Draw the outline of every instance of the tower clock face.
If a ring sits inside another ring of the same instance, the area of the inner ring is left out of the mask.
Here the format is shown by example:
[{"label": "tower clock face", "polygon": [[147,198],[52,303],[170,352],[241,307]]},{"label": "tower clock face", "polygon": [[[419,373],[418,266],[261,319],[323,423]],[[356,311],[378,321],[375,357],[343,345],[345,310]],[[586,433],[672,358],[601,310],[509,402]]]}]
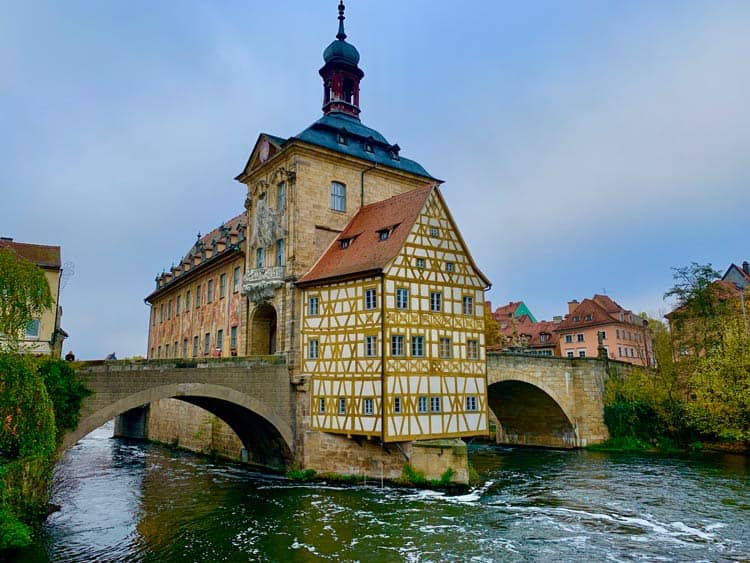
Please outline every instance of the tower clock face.
[{"label": "tower clock face", "polygon": [[268,140],[264,139],[259,149],[259,158],[261,162],[265,162],[268,158],[270,150],[270,146]]}]

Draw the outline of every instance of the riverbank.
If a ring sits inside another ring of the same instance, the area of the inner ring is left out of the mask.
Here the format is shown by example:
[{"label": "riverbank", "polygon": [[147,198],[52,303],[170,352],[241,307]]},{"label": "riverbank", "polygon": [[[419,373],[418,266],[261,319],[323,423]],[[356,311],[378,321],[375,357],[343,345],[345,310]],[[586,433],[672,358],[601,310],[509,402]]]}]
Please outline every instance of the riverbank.
[{"label": "riverbank", "polygon": [[706,452],[727,453],[750,456],[750,444],[742,442],[721,442],[695,441],[688,444],[679,444],[668,438],[657,439],[653,442],[648,442],[631,436],[611,438],[603,443],[590,445],[584,448],[589,451],[608,452],[624,452],[631,453],[635,452],[669,454],[673,453],[677,454]]}]

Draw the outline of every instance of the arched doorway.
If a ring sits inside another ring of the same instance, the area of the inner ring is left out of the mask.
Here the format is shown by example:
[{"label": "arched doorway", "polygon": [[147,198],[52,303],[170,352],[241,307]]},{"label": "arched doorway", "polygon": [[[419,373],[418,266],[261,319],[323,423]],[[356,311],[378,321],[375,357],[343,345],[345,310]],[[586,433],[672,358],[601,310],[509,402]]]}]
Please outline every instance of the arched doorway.
[{"label": "arched doorway", "polygon": [[488,392],[489,405],[499,423],[497,436],[499,444],[522,445],[558,448],[573,448],[578,447],[577,433],[571,421],[556,401],[548,394],[537,386],[517,380],[508,380],[489,385]]},{"label": "arched doorway", "polygon": [[276,353],[277,348],[276,344],[277,336],[277,316],[275,308],[270,303],[265,303],[256,307],[253,315],[250,330],[250,355],[271,355]]}]

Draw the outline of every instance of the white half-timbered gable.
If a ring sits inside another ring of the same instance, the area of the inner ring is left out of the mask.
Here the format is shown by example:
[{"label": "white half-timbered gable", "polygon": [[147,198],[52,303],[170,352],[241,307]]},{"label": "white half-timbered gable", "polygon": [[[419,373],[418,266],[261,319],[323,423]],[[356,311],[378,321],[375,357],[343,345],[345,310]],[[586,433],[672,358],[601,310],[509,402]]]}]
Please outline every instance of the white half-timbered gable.
[{"label": "white half-timbered gable", "polygon": [[373,436],[389,442],[487,434],[487,404],[484,329],[484,291],[490,284],[475,265],[437,187],[424,187],[362,208],[313,267],[298,283],[304,290],[303,327],[303,371],[311,375],[311,428],[326,432]]}]

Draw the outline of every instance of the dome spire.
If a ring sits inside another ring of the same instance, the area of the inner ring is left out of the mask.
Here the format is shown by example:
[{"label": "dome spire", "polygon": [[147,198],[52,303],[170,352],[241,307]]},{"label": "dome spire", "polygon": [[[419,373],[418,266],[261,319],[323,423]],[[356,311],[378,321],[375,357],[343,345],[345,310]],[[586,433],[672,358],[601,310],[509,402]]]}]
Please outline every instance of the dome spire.
[{"label": "dome spire", "polygon": [[344,17],[345,6],[342,0],[340,0],[338,7],[338,11],[339,15],[338,14],[339,25],[338,32],[336,38],[340,40],[345,40],[347,36],[344,30],[344,25],[345,15]]}]

